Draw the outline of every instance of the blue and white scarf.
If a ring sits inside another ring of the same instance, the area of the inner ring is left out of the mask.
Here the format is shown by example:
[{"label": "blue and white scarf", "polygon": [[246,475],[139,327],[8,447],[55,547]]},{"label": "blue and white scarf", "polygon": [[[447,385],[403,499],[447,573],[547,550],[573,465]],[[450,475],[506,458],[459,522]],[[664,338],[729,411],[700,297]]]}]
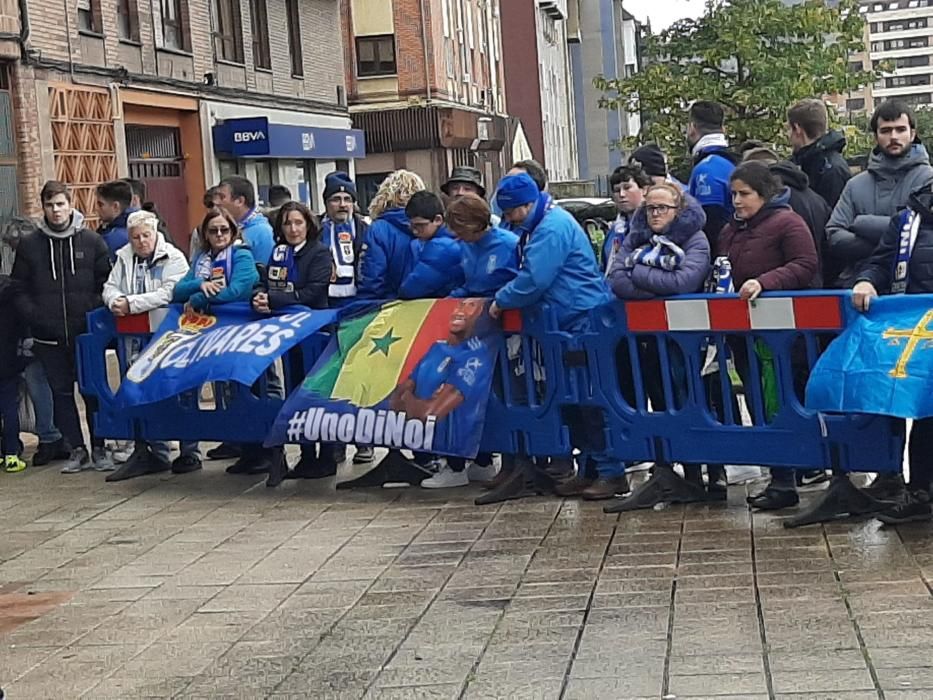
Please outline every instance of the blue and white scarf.
[{"label": "blue and white scarf", "polygon": [[683,263],[685,255],[684,250],[665,236],[660,234],[651,235],[649,242],[637,248],[625,258],[624,265],[626,269],[633,269],[636,263],[669,271],[678,270]]},{"label": "blue and white scarf", "polygon": [[921,217],[919,213],[911,210],[906,210],[901,214],[899,240],[896,255],[891,287],[892,293],[906,293],[909,281],[909,265],[921,224]]},{"label": "blue and white scarf", "polygon": [[232,277],[234,247],[230,245],[213,256],[208,252],[202,253],[195,262],[195,277],[206,281],[219,282],[225,288]]},{"label": "blue and white scarf", "polygon": [[515,233],[519,234],[518,253],[520,263],[524,262],[524,253],[529,237],[541,222],[546,214],[554,208],[555,204],[550,194],[546,192],[541,192],[533,210],[525,221],[511,228]]},{"label": "blue and white scarf", "polygon": [[304,243],[297,247],[285,244],[277,245],[273,251],[267,271],[267,282],[269,288],[287,292],[293,292],[298,273],[297,267],[296,252],[305,245]]},{"label": "blue and white scarf", "polygon": [[328,293],[331,298],[343,298],[356,296],[357,291],[355,278],[356,274],[356,267],[355,246],[357,234],[355,218],[351,217],[346,223],[339,224],[328,218],[323,219],[324,239],[330,249],[334,262],[334,282],[330,284]]}]

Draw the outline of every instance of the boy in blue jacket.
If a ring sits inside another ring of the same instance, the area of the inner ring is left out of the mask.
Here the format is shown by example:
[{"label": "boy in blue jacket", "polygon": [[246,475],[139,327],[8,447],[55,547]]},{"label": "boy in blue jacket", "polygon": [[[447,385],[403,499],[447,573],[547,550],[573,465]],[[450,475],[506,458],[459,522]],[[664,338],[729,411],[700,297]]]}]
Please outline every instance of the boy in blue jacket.
[{"label": "boy in blue jacket", "polygon": [[126,181],[117,180],[98,185],[96,189],[96,210],[101,223],[98,232],[107,244],[110,254],[110,258],[112,265],[116,260],[117,251],[129,243],[127,224],[128,216],[136,210],[131,206],[133,195],[132,187]]},{"label": "boy in blue jacket", "polygon": [[515,233],[492,225],[490,207],[482,197],[474,194],[465,194],[454,199],[448,207],[446,218],[448,227],[461,242],[461,266],[464,279],[462,284],[451,292],[451,297],[492,297],[503,287],[515,278],[518,272],[518,237]]},{"label": "boy in blue jacket", "polygon": [[444,209],[440,198],[431,192],[421,191],[412,196],[405,209],[414,238],[410,243],[413,263],[411,271],[406,275],[399,288],[399,299],[442,298],[447,296],[464,281],[461,265],[461,244],[444,224]]}]

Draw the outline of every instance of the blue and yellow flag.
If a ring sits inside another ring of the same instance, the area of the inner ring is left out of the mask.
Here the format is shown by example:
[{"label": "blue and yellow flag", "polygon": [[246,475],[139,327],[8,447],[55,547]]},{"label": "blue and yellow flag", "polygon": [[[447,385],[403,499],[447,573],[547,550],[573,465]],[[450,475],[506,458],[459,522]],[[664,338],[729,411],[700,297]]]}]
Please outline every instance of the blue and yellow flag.
[{"label": "blue and yellow flag", "polygon": [[924,418],[933,416],[933,295],[894,295],[873,300],[869,313],[857,316],[819,359],[812,372],[807,386],[806,399],[807,408],[825,412],[865,413],[886,415],[904,418]]}]

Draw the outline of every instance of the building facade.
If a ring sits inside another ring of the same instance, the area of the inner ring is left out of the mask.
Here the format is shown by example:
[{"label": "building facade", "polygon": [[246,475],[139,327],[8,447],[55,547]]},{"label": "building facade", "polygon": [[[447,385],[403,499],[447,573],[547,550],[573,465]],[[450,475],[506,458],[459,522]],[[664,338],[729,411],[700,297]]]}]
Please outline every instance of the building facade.
[{"label": "building facade", "polygon": [[4,206],[32,216],[39,212],[38,194],[44,180],[56,178],[72,185],[78,207],[93,218],[95,185],[117,177],[135,177],[146,181],[151,198],[181,244],[203,215],[202,196],[205,188],[230,172],[244,174],[259,186],[261,196],[270,184],[289,185],[293,194],[319,209],[324,176],[339,165],[352,170],[354,159],[364,155],[364,135],[353,129],[345,99],[343,52],[320,37],[333,36],[339,0],[81,0],[59,3],[23,0],[1,4],[0,89],[8,92],[8,123],[13,123],[12,152],[0,164],[12,166],[19,197],[9,197],[1,184]]},{"label": "building facade", "polygon": [[507,38],[503,50],[506,84],[506,98],[510,113],[521,120],[533,154],[547,169],[550,179],[556,181],[576,180],[579,174],[575,120],[574,84],[571,72],[570,44],[580,40],[576,23],[579,0],[510,0],[502,4],[503,33]]},{"label": "building facade", "polygon": [[870,113],[881,101],[890,98],[897,98],[916,107],[933,107],[933,0],[862,0],[860,11],[866,23],[865,51],[849,57],[853,67],[868,69],[886,65],[890,68],[878,82],[835,99],[837,106],[841,111]]},{"label": "building facade", "polygon": [[593,86],[592,79],[599,74],[608,77],[629,77],[640,69],[639,50],[642,28],[640,23],[623,8],[621,0],[580,0],[579,9],[580,41],[570,45],[575,99],[575,118],[580,180],[594,180],[604,178],[623,162],[623,153],[619,145],[625,138],[637,135],[641,127],[640,115],[622,110],[608,110],[598,107],[602,93]]},{"label": "building facade", "polygon": [[455,165],[469,165],[479,168],[489,186],[499,179],[506,164],[508,130],[502,61],[502,37],[500,31],[500,0],[341,0],[348,99],[354,126],[367,134],[367,159],[357,165],[357,183],[364,204],[387,173],[399,168],[407,168],[421,174],[429,188],[438,189]]}]

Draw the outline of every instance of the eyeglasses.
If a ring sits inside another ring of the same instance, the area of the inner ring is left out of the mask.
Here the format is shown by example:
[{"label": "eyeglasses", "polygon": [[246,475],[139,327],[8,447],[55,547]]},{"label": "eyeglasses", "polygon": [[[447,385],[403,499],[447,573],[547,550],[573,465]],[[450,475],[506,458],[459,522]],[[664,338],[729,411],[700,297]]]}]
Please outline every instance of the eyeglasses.
[{"label": "eyeglasses", "polygon": [[225,236],[231,234],[231,228],[227,226],[222,227],[211,227],[207,229],[207,234],[217,236]]},{"label": "eyeglasses", "polygon": [[676,209],[676,207],[668,205],[646,205],[646,209],[648,214],[652,216],[659,216],[667,214],[668,212]]}]

